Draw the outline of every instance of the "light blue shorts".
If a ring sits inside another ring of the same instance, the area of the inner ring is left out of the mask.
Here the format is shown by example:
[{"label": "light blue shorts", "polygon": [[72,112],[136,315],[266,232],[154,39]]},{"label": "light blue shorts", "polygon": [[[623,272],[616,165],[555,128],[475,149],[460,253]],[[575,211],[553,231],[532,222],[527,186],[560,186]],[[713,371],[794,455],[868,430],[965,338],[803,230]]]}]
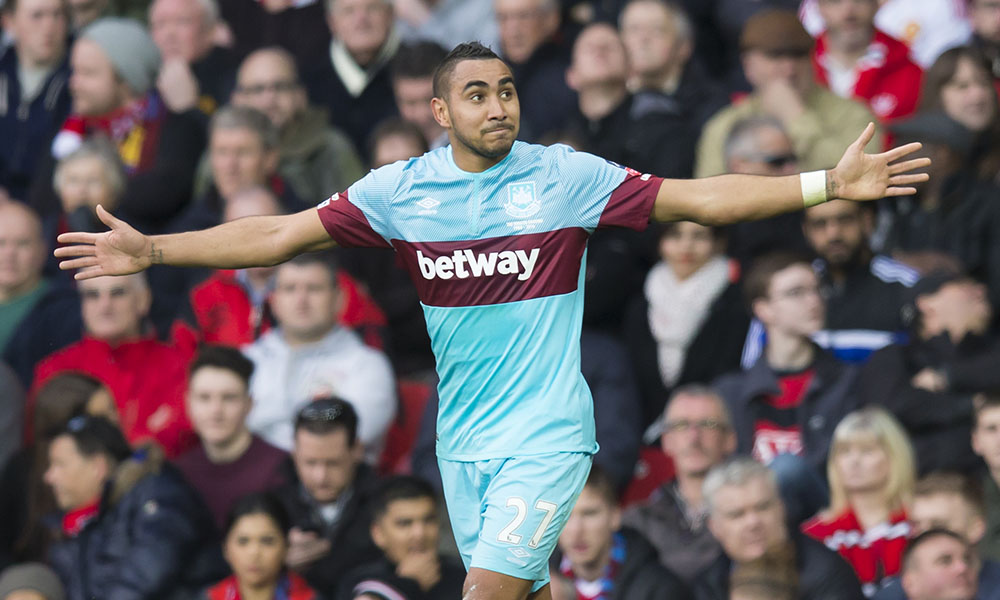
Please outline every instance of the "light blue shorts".
[{"label": "light blue shorts", "polygon": [[454,534],[466,568],[476,567],[523,579],[535,581],[532,592],[542,588],[549,580],[548,561],[589,474],[592,462],[592,454],[559,452],[547,454],[466,462],[439,459],[444,494]]}]

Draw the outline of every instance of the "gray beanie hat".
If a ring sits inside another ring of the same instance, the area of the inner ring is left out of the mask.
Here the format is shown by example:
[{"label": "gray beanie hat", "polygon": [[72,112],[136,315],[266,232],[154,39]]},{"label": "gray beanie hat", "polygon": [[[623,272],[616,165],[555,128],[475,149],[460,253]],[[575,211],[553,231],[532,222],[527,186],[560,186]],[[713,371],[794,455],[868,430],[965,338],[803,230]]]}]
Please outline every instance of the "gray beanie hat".
[{"label": "gray beanie hat", "polygon": [[160,66],[160,53],[146,29],[137,21],[131,19],[114,17],[107,17],[96,20],[80,32],[80,37],[94,42],[102,48],[119,76],[138,94],[143,95],[154,85]]},{"label": "gray beanie hat", "polygon": [[41,563],[25,563],[9,567],[0,574],[0,600],[15,591],[30,590],[38,592],[48,600],[65,600],[65,595],[62,584],[54,571],[49,567]]}]

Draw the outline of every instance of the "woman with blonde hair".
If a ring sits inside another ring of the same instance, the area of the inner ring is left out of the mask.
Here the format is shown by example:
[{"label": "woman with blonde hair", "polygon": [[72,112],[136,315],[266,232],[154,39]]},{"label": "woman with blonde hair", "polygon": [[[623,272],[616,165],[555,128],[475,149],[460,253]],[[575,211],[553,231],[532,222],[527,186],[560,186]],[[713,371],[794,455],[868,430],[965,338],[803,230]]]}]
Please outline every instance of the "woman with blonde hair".
[{"label": "woman with blonde hair", "polygon": [[835,429],[827,466],[831,502],[828,508],[802,526],[803,532],[837,551],[851,564],[869,597],[876,591],[882,579],[900,573],[902,554],[910,533],[907,511],[912,497],[916,478],[914,452],[905,431],[895,418],[881,407],[867,407],[847,415]]}]

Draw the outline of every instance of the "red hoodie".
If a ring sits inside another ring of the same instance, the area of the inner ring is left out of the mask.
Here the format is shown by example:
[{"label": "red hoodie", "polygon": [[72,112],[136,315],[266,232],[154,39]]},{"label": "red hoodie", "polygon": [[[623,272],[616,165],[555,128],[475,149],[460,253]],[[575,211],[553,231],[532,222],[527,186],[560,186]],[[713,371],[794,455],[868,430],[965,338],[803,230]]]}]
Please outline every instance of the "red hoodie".
[{"label": "red hoodie", "polygon": [[[866,103],[874,114],[883,122],[907,116],[915,112],[920,94],[923,72],[909,57],[909,48],[903,43],[876,29],[873,38],[864,55],[857,63],[858,72],[852,93],[853,97]],[[828,70],[827,37],[826,32],[817,39],[813,55],[813,63],[817,81],[825,87],[830,87]]]}]

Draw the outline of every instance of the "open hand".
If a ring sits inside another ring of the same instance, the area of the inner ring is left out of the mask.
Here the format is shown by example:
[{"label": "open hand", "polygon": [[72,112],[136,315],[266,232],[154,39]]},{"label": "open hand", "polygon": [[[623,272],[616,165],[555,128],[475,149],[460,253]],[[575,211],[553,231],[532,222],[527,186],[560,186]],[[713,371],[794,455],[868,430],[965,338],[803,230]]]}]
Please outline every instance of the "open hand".
[{"label": "open hand", "polygon": [[916,194],[916,189],[911,185],[928,180],[927,173],[911,173],[913,170],[929,166],[931,162],[929,158],[918,158],[900,162],[895,162],[921,149],[922,145],[916,142],[897,147],[882,153],[868,154],[863,150],[875,135],[875,125],[870,122],[859,138],[849,146],[828,179],[827,195],[829,199],[837,198],[860,201],[875,200],[880,198]]},{"label": "open hand", "polygon": [[125,222],[114,217],[99,204],[96,211],[101,221],[110,228],[110,231],[99,233],[73,232],[62,234],[57,238],[60,244],[74,244],[57,248],[53,253],[57,258],[64,259],[59,264],[61,270],[79,269],[74,278],[80,280],[109,275],[125,275],[142,271],[155,262],[155,249],[148,237],[140,233]]}]

